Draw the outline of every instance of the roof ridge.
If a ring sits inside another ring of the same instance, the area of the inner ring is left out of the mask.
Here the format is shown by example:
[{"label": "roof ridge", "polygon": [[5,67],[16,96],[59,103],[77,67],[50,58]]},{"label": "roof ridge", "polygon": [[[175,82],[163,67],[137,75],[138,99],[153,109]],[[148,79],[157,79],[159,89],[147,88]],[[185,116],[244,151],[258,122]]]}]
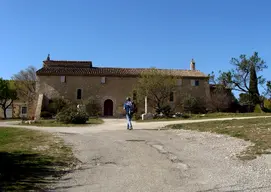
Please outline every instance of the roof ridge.
[{"label": "roof ridge", "polygon": [[[151,69],[154,67],[148,67],[144,68],[140,67],[142,68],[130,67],[109,67],[103,66],[105,67],[101,66],[97,67],[94,66],[90,68],[108,69],[138,69],[142,70]],[[156,68],[154,69],[160,70],[164,70],[171,71],[169,70],[178,71],[197,71],[202,72],[198,70],[181,69],[172,69],[160,68]],[[64,68],[68,68],[70,67],[66,67]]]},{"label": "roof ridge", "polygon": [[[142,72],[147,71],[152,68],[128,68],[98,67],[90,67],[86,68],[76,67],[43,67],[37,71],[37,75],[74,75],[78,76],[83,75],[93,76],[97,75],[114,76],[139,76]],[[171,73],[175,76],[192,77],[207,77],[203,72],[191,70],[170,69],[159,69],[167,74]]]},{"label": "roof ridge", "polygon": [[[103,66],[99,66],[97,67],[93,66],[90,68],[98,69],[96,68],[101,69],[120,69],[137,70],[142,70],[151,69],[154,67],[148,67],[144,68],[140,67],[141,68],[133,67],[111,67]],[[187,69],[178,69],[170,68],[172,69],[162,68],[154,68],[159,70],[174,71],[189,71],[193,72],[193,71],[204,73],[197,69],[195,70]],[[79,63],[84,62],[82,63],[92,62],[90,61],[77,61],[61,60],[51,60],[49,61],[45,61],[48,62],[52,61],[55,62],[77,62]],[[65,66],[66,69],[70,68],[74,68],[73,69],[76,67],[71,67]],[[54,66],[54,68],[62,68],[64,67],[60,67]],[[79,66],[78,68],[80,68]]]},{"label": "roof ridge", "polygon": [[45,60],[42,62],[63,62],[78,63],[92,63],[92,61],[88,61],[84,60],[80,61],[76,60]]}]

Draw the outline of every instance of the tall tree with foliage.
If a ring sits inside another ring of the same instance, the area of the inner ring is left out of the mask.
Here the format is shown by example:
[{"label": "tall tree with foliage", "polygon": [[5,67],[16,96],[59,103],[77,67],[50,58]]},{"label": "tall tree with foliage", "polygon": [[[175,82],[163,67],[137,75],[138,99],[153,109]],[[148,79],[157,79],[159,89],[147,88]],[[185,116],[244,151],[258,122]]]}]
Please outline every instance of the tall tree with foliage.
[{"label": "tall tree with foliage", "polygon": [[135,90],[137,94],[138,100],[144,102],[144,99],[146,95],[148,99],[148,104],[150,104],[150,106],[154,108],[158,111],[162,111],[168,104],[170,96],[170,93],[174,91],[176,88],[177,79],[168,70],[168,74],[164,71],[155,68],[151,68],[151,69],[146,71],[142,73],[136,85]]},{"label": "tall tree with foliage", "polygon": [[271,100],[271,81],[268,81],[266,85],[266,94],[269,100]]},{"label": "tall tree with foliage", "polygon": [[267,66],[264,60],[260,58],[257,52],[254,52],[254,54],[248,58],[246,55],[242,55],[241,54],[239,58],[232,58],[231,61],[235,68],[227,72],[220,73],[220,80],[225,83],[225,85],[235,90],[248,94],[250,99],[254,106],[255,105],[263,102],[259,93],[258,86],[260,85],[264,85],[266,81],[264,80],[266,79],[261,76],[257,74],[267,68]]},{"label": "tall tree with foliage", "polygon": [[2,109],[4,114],[4,117],[6,120],[7,116],[6,112],[8,108],[12,105],[13,101],[17,99],[17,94],[16,90],[11,88],[9,84],[9,81],[5,80],[4,81],[1,77],[0,80],[0,105]]},{"label": "tall tree with foliage", "polygon": [[256,63],[260,61],[258,57],[252,57],[251,60],[252,60],[250,66],[250,73],[249,90],[250,91],[249,95],[251,95],[251,99],[253,104],[256,105],[254,104],[259,104],[260,102],[260,96],[258,88],[258,80],[257,75],[255,62]]},{"label": "tall tree with foliage", "polygon": [[31,101],[35,99],[36,93],[35,89],[36,83],[36,68],[33,66],[29,66],[29,67],[12,76],[12,79],[16,88],[18,95],[18,97],[22,100],[27,101]]}]

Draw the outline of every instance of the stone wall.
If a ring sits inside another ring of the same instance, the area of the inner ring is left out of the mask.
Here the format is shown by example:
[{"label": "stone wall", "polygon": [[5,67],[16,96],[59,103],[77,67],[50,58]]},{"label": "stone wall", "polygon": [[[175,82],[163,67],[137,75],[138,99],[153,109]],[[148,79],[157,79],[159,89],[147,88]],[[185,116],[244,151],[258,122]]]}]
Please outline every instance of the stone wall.
[{"label": "stone wall", "polygon": [[[38,76],[37,89],[38,94],[44,94],[44,96],[48,98],[61,97],[81,104],[83,100],[87,100],[91,96],[97,96],[100,102],[103,111],[103,109],[105,100],[109,99],[113,101],[113,115],[117,117],[117,116],[121,116],[121,109],[125,100],[128,95],[132,95],[132,91],[138,79],[134,77],[105,77],[105,83],[101,83],[103,77],[93,76],[66,76],[66,82],[61,82],[61,76]],[[207,93],[206,89],[209,89],[207,79],[200,78],[198,79],[185,78],[178,81],[178,90],[175,94],[175,102],[170,103],[173,106],[177,106],[179,99],[176,99],[178,95],[182,96],[188,93],[196,97],[200,97],[206,100]],[[82,100],[77,100],[77,89],[82,89]],[[199,86],[192,86],[191,81],[199,79]],[[139,105],[143,107],[143,109],[139,109],[139,111],[144,111],[144,103]],[[182,109],[178,106],[175,110],[179,111]],[[149,108],[149,113],[153,109]]]}]

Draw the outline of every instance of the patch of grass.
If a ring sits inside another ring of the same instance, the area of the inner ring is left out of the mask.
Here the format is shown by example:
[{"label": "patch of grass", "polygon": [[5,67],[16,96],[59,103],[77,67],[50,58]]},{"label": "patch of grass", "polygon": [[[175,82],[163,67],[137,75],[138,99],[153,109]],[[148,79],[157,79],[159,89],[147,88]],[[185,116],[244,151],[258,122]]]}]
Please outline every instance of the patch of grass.
[{"label": "patch of grass", "polygon": [[257,157],[257,155],[266,154],[270,154],[271,144],[271,117],[254,119],[239,120],[217,121],[198,123],[180,124],[166,126],[173,129],[182,129],[199,131],[204,132],[209,132],[221,134],[224,134],[243,139],[247,141],[251,141],[255,145],[250,146],[243,152],[239,156],[239,158],[244,159],[253,159]]},{"label": "patch of grass", "polygon": [[85,123],[87,124],[67,124],[55,121],[56,120],[41,120],[37,121],[34,123],[29,124],[27,123],[20,123],[20,125],[38,126],[45,127],[68,127],[83,126],[87,126],[91,125],[102,124],[103,122],[103,120],[98,118],[91,118]]},{"label": "patch of grass", "polygon": [[18,121],[19,120],[20,121],[22,119],[18,118],[12,118],[10,119],[0,119],[0,122],[11,121]]},{"label": "patch of grass", "polygon": [[161,118],[146,120],[137,120],[137,122],[145,122],[162,121],[171,121],[188,119],[192,120],[203,119],[223,118],[227,118],[242,117],[246,117],[263,116],[270,116],[271,118],[271,113],[209,113],[207,114],[197,114],[185,115],[185,117],[169,118]]},{"label": "patch of grass", "polygon": [[196,119],[209,118],[223,118],[240,117],[246,117],[263,116],[271,116],[271,113],[209,113],[204,115],[194,114],[193,113],[192,118]]},{"label": "patch of grass", "polygon": [[47,186],[52,184],[57,181],[58,177],[66,173],[73,166],[76,161],[75,157],[73,155],[71,148],[64,145],[63,140],[48,133],[18,128],[0,128],[0,191],[29,191],[27,190],[41,191],[45,190]]}]

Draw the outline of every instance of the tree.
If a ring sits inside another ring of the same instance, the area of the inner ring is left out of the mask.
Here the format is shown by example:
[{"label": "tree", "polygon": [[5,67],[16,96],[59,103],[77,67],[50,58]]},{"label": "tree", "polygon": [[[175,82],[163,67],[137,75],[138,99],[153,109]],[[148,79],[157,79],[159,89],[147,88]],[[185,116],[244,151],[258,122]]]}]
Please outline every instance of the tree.
[{"label": "tree", "polygon": [[256,70],[255,68],[257,67],[253,64],[250,67],[250,77],[249,86],[250,94],[248,95],[251,95],[251,102],[254,104],[259,104],[260,102],[260,96],[258,88],[258,82]]},{"label": "tree", "polygon": [[31,101],[35,99],[36,93],[35,87],[36,85],[36,69],[34,66],[30,66],[24,70],[22,70],[18,73],[12,76],[12,80],[14,81],[14,85],[15,85],[18,96],[20,99],[21,100],[27,101]]},{"label": "tree", "polygon": [[152,68],[151,69],[146,71],[142,73],[135,87],[135,90],[137,94],[137,99],[140,101],[144,101],[145,96],[147,96],[148,100],[148,104],[152,107],[156,109],[156,111],[163,111],[163,110],[167,105],[169,101],[171,92],[173,92],[176,88],[177,78],[172,75],[170,71],[166,72],[158,69]]},{"label": "tree", "polygon": [[99,116],[101,112],[101,105],[99,103],[97,98],[93,96],[90,97],[84,102],[86,111],[87,114],[91,117]]},{"label": "tree", "polygon": [[10,88],[9,81],[5,80],[4,81],[1,77],[0,79],[0,105],[2,109],[4,114],[4,118],[6,119],[7,117],[6,110],[12,105],[13,101],[17,99],[17,95],[16,90]]},{"label": "tree", "polygon": [[210,106],[212,110],[218,111],[219,112],[226,111],[230,109],[233,103],[235,98],[230,88],[227,88],[225,84],[218,78],[216,78],[214,73],[213,71],[210,75],[209,73],[209,82],[211,86],[210,88],[211,100],[208,102],[211,103],[207,106]]},{"label": "tree", "polygon": [[190,114],[195,112],[197,110],[194,110],[198,107],[199,103],[198,99],[189,94],[187,94],[184,98],[182,102],[183,108],[185,112],[189,112]]},{"label": "tree", "polygon": [[53,99],[49,100],[49,104],[47,108],[48,112],[49,112],[54,115],[55,115],[61,111],[66,108],[71,104],[70,101],[64,99],[59,97],[55,98],[51,98]]},{"label": "tree", "polygon": [[266,84],[266,90],[265,94],[270,101],[271,99],[271,81],[268,81]]},{"label": "tree", "polygon": [[211,92],[212,106],[215,110],[215,111],[220,112],[224,112],[230,109],[232,102],[233,104],[234,98],[234,97],[230,89],[225,88],[223,85],[215,85]]},{"label": "tree", "polygon": [[195,113],[205,113],[206,111],[205,107],[205,103],[203,99],[204,98],[198,97],[194,97],[193,95],[189,94],[184,94],[182,97],[181,103],[183,108],[184,112]]},{"label": "tree", "polygon": [[253,100],[252,100],[250,95],[246,93],[240,93],[239,96],[239,103],[242,105],[247,105],[252,106],[253,104]]},{"label": "tree", "polygon": [[265,84],[265,80],[262,76],[258,76],[258,73],[262,71],[267,68],[267,65],[266,65],[264,60],[259,57],[257,52],[254,52],[254,54],[248,58],[247,57],[246,55],[242,55],[241,54],[239,58],[233,58],[232,57],[231,62],[235,67],[235,69],[233,69],[227,72],[220,72],[220,78],[219,76],[220,81],[228,87],[241,92],[248,94],[251,101],[254,105],[258,104],[263,102],[259,93],[258,88],[259,85],[263,85]]}]

